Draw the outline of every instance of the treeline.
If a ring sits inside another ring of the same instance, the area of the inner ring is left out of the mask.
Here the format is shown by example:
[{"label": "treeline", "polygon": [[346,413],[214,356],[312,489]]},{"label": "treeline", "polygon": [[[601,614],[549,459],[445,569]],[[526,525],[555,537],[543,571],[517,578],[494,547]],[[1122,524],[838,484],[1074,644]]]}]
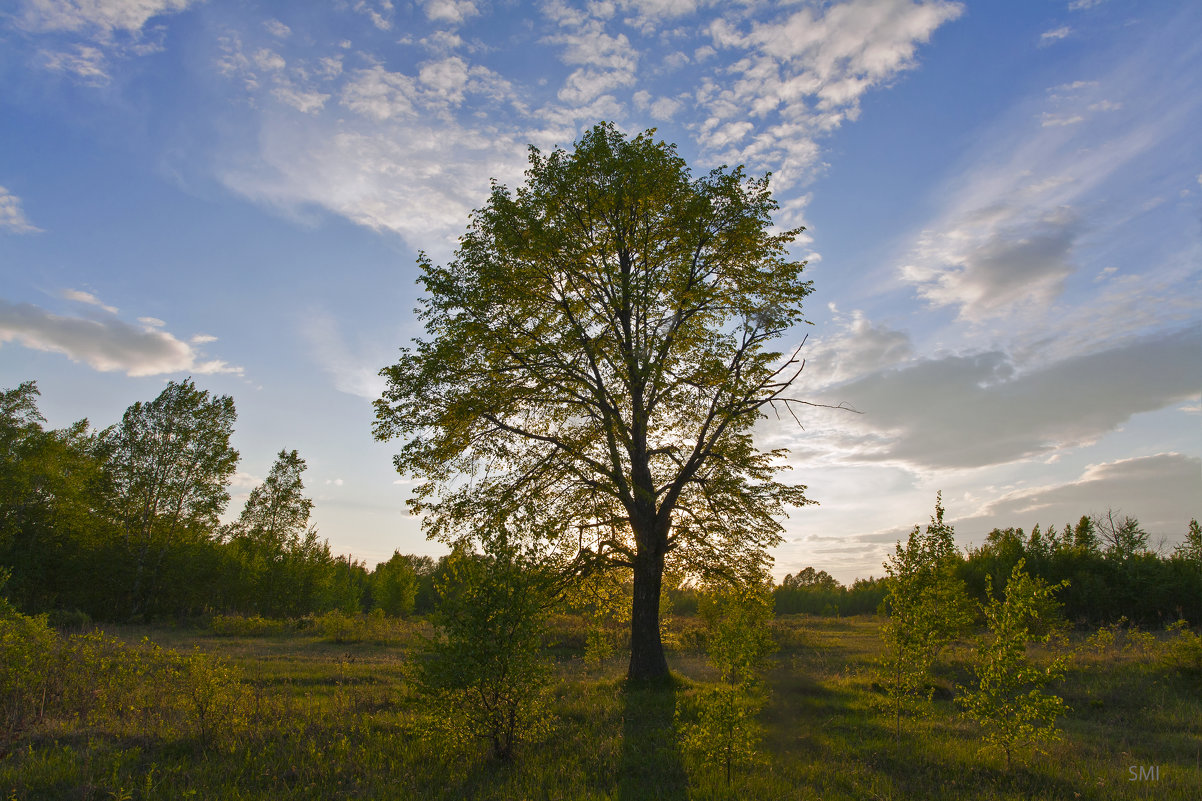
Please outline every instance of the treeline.
[{"label": "treeline", "polygon": [[[1015,565],[1024,560],[1027,573],[1051,585],[1068,584],[1057,594],[1067,620],[1084,626],[1111,623],[1125,617],[1136,624],[1161,626],[1183,618],[1195,625],[1202,623],[1202,531],[1197,520],[1190,520],[1184,541],[1168,554],[1158,553],[1149,547],[1149,536],[1136,519],[1109,511],[1105,515],[1082,516],[1075,525],[1035,527],[1028,534],[1021,528],[993,529],[980,546],[951,555],[952,569],[978,603],[987,601],[986,587],[991,582],[995,591],[1003,590]],[[777,614],[847,615],[876,612],[888,592],[884,578],[859,579],[848,588],[823,571],[809,567],[787,576],[774,591]]]},{"label": "treeline", "polygon": [[230,500],[228,488],[240,456],[230,444],[236,413],[233,399],[201,390],[190,380],[169,383],[156,399],[130,405],[120,422],[98,431],[85,419],[61,429],[48,429],[36,403],[40,393],[34,381],[0,392],[0,566],[11,573],[5,592],[24,611],[82,613],[95,620],[152,619],[224,612],[293,618],[337,609],[349,613],[379,609],[397,616],[433,606],[435,563],[427,558],[396,556],[372,570],[347,556],[336,556],[309,521],[313,501],[305,497],[302,477],[306,464],[296,451],[281,450],[264,482],[254,489],[236,521],[224,525],[219,521]]}]

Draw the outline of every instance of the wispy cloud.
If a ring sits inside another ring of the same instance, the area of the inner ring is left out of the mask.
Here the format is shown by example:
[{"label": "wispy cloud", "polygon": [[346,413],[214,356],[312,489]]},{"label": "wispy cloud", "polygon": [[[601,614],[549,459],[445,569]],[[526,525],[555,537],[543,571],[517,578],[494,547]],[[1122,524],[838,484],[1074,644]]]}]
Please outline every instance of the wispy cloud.
[{"label": "wispy cloud", "polygon": [[0,231],[8,231],[14,233],[38,233],[42,230],[31,223],[25,215],[21,199],[7,190],[4,186],[0,186]]},{"label": "wispy cloud", "polygon": [[[63,298],[67,300],[82,303],[100,308],[109,313],[114,315],[118,313],[118,308],[104,303],[93,294],[85,291],[70,289],[64,289],[58,294]],[[151,318],[140,318],[141,322]]]},{"label": "wispy cloud", "polygon": [[340,392],[372,400],[379,398],[383,392],[386,382],[378,375],[380,366],[388,361],[389,351],[377,344],[369,347],[353,346],[347,342],[338,323],[329,315],[320,311],[310,311],[301,324],[301,335],[308,346],[313,359],[331,379],[334,387]]},{"label": "wispy cloud", "polygon": [[161,50],[161,32],[150,24],[152,20],[181,12],[195,4],[198,0],[21,0],[18,10],[12,16],[13,24],[26,32],[52,35],[52,45],[40,50],[40,63],[46,69],[71,76],[84,85],[102,86],[110,81],[110,61]]},{"label": "wispy cloud", "polygon": [[1072,29],[1068,26],[1061,26],[1061,27],[1043,32],[1040,36],[1039,42],[1042,47],[1064,39],[1068,37],[1072,34]]}]

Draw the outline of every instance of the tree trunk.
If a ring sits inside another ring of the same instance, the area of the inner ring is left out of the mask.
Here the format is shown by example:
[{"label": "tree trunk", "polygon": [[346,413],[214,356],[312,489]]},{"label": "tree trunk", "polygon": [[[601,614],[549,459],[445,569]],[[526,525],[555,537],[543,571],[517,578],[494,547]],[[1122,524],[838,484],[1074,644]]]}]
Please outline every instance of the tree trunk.
[{"label": "tree trunk", "polygon": [[662,679],[668,677],[669,673],[661,639],[659,622],[660,598],[665,556],[656,549],[650,553],[641,548],[635,559],[631,627],[631,655],[628,674],[628,678],[634,680]]}]

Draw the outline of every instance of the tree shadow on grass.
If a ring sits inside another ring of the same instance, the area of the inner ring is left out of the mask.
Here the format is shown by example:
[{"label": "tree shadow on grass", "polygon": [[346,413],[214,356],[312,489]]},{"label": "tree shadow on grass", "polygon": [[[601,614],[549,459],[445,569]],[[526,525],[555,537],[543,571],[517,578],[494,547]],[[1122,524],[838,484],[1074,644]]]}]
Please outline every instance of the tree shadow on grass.
[{"label": "tree shadow on grass", "polygon": [[675,679],[657,682],[627,682],[623,691],[623,737],[618,782],[618,800],[625,801],[656,799],[663,801],[684,801],[688,796],[688,778],[684,766],[675,721],[678,688]]}]

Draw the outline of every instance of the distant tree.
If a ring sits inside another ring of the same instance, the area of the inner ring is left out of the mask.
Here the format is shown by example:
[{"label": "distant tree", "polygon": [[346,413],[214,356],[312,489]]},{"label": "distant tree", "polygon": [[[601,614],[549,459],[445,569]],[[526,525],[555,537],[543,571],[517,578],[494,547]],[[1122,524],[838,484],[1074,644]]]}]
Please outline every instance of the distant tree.
[{"label": "distant tree", "polygon": [[8,592],[25,608],[41,610],[65,605],[80,608],[92,606],[97,582],[89,579],[104,560],[98,550],[106,532],[106,521],[96,514],[102,482],[101,463],[96,454],[96,438],[86,418],[63,429],[45,431],[36,400],[40,393],[32,380],[10,390],[0,391],[0,564],[9,565],[13,576]]},{"label": "distant tree", "polygon": [[389,615],[399,617],[411,615],[414,611],[418,586],[418,577],[410,557],[401,554],[397,550],[388,561],[378,564],[372,573],[370,582],[374,607],[380,609]]},{"label": "distant tree", "polygon": [[822,569],[817,571],[812,567],[807,567],[793,575],[787,575],[782,581],[782,586],[789,589],[802,588],[811,588],[829,591],[837,590],[841,586],[839,582]]},{"label": "distant tree", "polygon": [[917,525],[910,534],[904,547],[898,542],[893,556],[885,563],[888,591],[884,603],[888,618],[881,628],[885,648],[879,674],[895,719],[895,737],[900,738],[902,712],[917,700],[930,697],[930,669],[943,648],[962,633],[972,621],[971,608],[963,582],[956,576],[955,569],[958,558],[953,527],[945,521],[940,493],[936,499],[935,514],[923,533]]},{"label": "distant tree", "polygon": [[111,486],[111,506],[130,565],[128,612],[135,615],[153,611],[164,562],[169,552],[184,540],[209,539],[217,529],[219,516],[229,501],[227,486],[238,462],[238,452],[229,445],[236,413],[232,398],[198,390],[190,378],[180,382],[170,382],[154,401],[136,403],[127,409],[120,423],[101,433],[101,445]]},{"label": "distant tree", "polygon": [[1054,593],[1065,584],[1050,586],[1041,579],[1027,574],[1021,559],[1012,570],[1003,600],[994,596],[991,582],[987,588],[988,601],[982,608],[989,626],[989,638],[978,648],[978,658],[974,668],[978,681],[976,688],[963,688],[957,701],[983,729],[986,745],[999,748],[1005,753],[1008,771],[1016,749],[1029,745],[1037,748],[1060,737],[1054,722],[1068,709],[1061,698],[1045,691],[1048,684],[1063,676],[1067,668],[1068,654],[1055,657],[1046,665],[1035,665],[1028,659],[1028,645],[1034,642],[1047,643],[1054,633],[1049,618],[1056,608]]},{"label": "distant tree", "polygon": [[265,480],[252,490],[238,519],[226,529],[225,535],[241,566],[240,587],[236,590],[256,612],[281,615],[299,615],[314,611],[323,573],[330,563],[328,549],[319,548],[316,530],[309,526],[313,501],[304,495],[303,473],[307,465],[297,452],[284,449],[279,452]]},{"label": "distant tree", "polygon": [[1196,519],[1191,518],[1185,540],[1175,548],[1174,556],[1202,567],[1202,527]]},{"label": "distant tree", "polygon": [[1148,534],[1142,529],[1135,518],[1128,516],[1119,517],[1115,510],[1109,509],[1104,515],[1097,515],[1092,518],[1093,525],[1098,534],[1107,556],[1118,559],[1125,560],[1147,551]]},{"label": "distant tree", "polygon": [[1099,542],[1095,526],[1092,519],[1088,516],[1082,515],[1073,531],[1072,539],[1074,547],[1085,552],[1096,552],[1100,550]]},{"label": "distant tree", "polygon": [[313,501],[303,495],[304,485],[302,476],[307,464],[296,451],[281,450],[264,481],[253,489],[236,524],[231,531],[231,537],[252,544],[258,549],[280,559],[292,545],[300,539],[303,531],[307,529]]},{"label": "distant tree", "polygon": [[452,262],[438,267],[422,254],[423,318],[429,338],[403,350],[399,362],[382,370],[388,386],[376,405],[375,436],[406,440],[395,461],[398,471],[422,479],[410,504],[432,536],[452,542],[468,534],[473,523],[533,504],[560,526],[552,537],[574,572],[613,568],[633,571],[630,677],[664,677],[668,672],[660,633],[659,606],[665,568],[680,574],[741,576],[761,573],[782,529],[775,517],[807,501],[803,487],[779,483],[783,452],[757,449],[751,431],[768,406],[791,407],[804,402],[786,395],[803,365],[769,346],[804,321],[802,304],[812,287],[786,249],[802,230],[775,230],[768,178],[748,179],[741,169],[719,169],[695,179],[674,147],[654,140],[651,130],[629,140],[612,124],[598,124],[570,152],[531,150],[526,183],[515,192],[496,184],[484,208],[476,212]]}]

